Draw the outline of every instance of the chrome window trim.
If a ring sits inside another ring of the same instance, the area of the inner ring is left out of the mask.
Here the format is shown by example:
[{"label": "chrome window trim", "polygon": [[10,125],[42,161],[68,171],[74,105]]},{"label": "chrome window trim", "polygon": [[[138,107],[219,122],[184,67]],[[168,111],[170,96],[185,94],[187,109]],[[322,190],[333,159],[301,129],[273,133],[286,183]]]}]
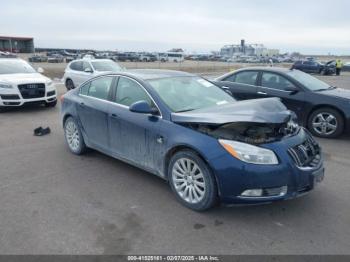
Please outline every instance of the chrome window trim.
[{"label": "chrome window trim", "polygon": [[[123,108],[128,109],[131,107],[120,104],[116,102],[106,100],[90,96],[81,94],[81,89],[84,84],[89,81],[90,83],[95,80],[104,77],[124,77],[129,79],[137,83],[146,93],[153,102],[154,104],[157,108],[160,114],[158,117],[163,118],[162,112],[161,111],[159,107],[147,90],[137,81],[134,79],[130,77],[122,75],[103,75],[92,79],[85,82],[81,85],[79,87],[78,96],[80,96],[94,99],[100,101],[102,101],[106,102],[110,104],[116,105]],[[119,79],[118,80],[119,82]],[[117,85],[116,86],[117,88]]]}]

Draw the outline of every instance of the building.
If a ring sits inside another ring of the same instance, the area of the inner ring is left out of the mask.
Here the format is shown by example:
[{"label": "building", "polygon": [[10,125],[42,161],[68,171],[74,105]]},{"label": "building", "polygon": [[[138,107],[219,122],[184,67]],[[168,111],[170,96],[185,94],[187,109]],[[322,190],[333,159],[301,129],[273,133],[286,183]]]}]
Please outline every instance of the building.
[{"label": "building", "polygon": [[30,37],[20,37],[4,36],[0,36],[0,51],[4,51],[16,53],[34,53],[34,39]]},{"label": "building", "polygon": [[247,44],[246,45],[245,40],[241,40],[241,44],[239,45],[226,45],[220,49],[220,55],[223,57],[231,58],[235,56],[272,56],[277,55],[279,54],[279,50],[275,49],[268,49],[261,44]]}]

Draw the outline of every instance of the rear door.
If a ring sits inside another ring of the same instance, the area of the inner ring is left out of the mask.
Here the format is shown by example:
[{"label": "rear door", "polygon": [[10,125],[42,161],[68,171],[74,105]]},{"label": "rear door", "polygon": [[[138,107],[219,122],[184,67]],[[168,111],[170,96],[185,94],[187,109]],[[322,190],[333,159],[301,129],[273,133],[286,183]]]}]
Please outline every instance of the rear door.
[{"label": "rear door", "polygon": [[77,107],[78,114],[83,130],[86,135],[88,140],[93,146],[103,150],[104,151],[108,151],[109,147],[108,120],[108,106],[111,94],[111,87],[113,83],[113,76],[105,76],[96,79],[84,85],[80,88],[79,103]]},{"label": "rear door", "polygon": [[237,100],[241,100],[254,99],[260,97],[257,93],[257,91],[258,71],[248,70],[250,71],[243,71],[236,73],[233,74],[227,77],[221,81],[216,83],[224,89],[228,89]]},{"label": "rear door", "polygon": [[151,171],[156,170],[158,157],[157,157],[160,151],[161,144],[156,142],[159,137],[160,124],[162,120],[161,115],[157,116],[132,112],[129,110],[129,106],[135,102],[144,100],[149,103],[152,107],[156,107],[153,101],[149,95],[145,90],[140,83],[133,79],[128,77],[120,76],[114,93],[113,104],[109,104],[110,133],[111,149],[114,155],[123,158]]},{"label": "rear door", "polygon": [[274,97],[279,97],[286,107],[290,110],[295,112],[298,116],[302,116],[305,103],[305,95],[304,91],[300,89],[296,92],[287,91],[288,88],[292,87],[297,88],[295,84],[284,76],[280,74],[271,72],[262,72],[262,73],[258,89],[258,92],[261,98]]}]

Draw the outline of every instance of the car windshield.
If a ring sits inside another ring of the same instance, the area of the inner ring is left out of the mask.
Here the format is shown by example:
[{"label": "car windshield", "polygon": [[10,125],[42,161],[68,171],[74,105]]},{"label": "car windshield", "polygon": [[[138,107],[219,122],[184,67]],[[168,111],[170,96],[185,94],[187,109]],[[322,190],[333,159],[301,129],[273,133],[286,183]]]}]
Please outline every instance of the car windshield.
[{"label": "car windshield", "polygon": [[288,75],[292,77],[311,91],[320,91],[332,88],[330,85],[306,73],[302,72],[298,70],[292,70],[288,72]]},{"label": "car windshield", "polygon": [[98,71],[102,72],[105,71],[116,72],[121,71],[122,68],[116,63],[112,61],[93,61],[95,62],[91,62],[95,70]]},{"label": "car windshield", "polygon": [[35,69],[28,64],[27,62],[20,60],[15,59],[13,60],[5,60],[1,61],[0,59],[0,74],[10,74],[29,73],[36,73]]},{"label": "car windshield", "polygon": [[157,79],[153,79],[148,81],[168,107],[175,112],[181,112],[221,105],[234,102],[235,101],[231,96],[221,89],[203,78],[189,76],[191,77],[173,77]]}]

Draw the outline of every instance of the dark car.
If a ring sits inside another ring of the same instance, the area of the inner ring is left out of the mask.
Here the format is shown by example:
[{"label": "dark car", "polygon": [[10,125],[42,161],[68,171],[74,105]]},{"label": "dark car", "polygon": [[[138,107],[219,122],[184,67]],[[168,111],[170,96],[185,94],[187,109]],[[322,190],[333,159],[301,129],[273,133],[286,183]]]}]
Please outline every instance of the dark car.
[{"label": "dark car", "polygon": [[306,73],[310,73],[326,75],[330,75],[335,74],[335,61],[330,61],[324,64],[316,61],[314,60],[300,60],[296,62],[292,65],[292,69],[296,69],[302,71]]},{"label": "dark car", "polygon": [[255,68],[245,68],[222,76],[216,79],[215,83],[219,85],[223,88],[229,90],[236,99],[241,100],[272,97],[279,97],[288,109],[292,110],[297,114],[300,124],[308,128],[314,135],[327,138],[333,138],[342,134],[344,130],[349,129],[350,125],[350,91],[332,86],[308,74],[302,72],[298,70],[281,68],[267,67],[257,67]]},{"label": "dark car", "polygon": [[210,208],[219,200],[223,203],[231,204],[240,203],[253,204],[293,198],[312,190],[317,182],[322,181],[324,174],[323,161],[320,147],[310,134],[293,121],[293,114],[276,98],[238,102],[217,86],[200,77],[183,72],[160,70],[136,70],[99,76],[86,82],[79,87],[66,93],[62,98],[62,120],[67,145],[73,154],[82,154],[88,148],[92,148],[148,171],[168,181],[178,200],[186,206],[195,210],[204,210]]},{"label": "dark car", "polygon": [[28,58],[28,61],[32,63],[34,63],[47,62],[48,58],[47,56],[39,55],[35,54],[37,55],[34,55]]},{"label": "dark car", "polygon": [[139,55],[135,53],[119,53],[113,57],[113,60],[121,62],[127,62],[125,61],[135,62],[139,60]]}]

